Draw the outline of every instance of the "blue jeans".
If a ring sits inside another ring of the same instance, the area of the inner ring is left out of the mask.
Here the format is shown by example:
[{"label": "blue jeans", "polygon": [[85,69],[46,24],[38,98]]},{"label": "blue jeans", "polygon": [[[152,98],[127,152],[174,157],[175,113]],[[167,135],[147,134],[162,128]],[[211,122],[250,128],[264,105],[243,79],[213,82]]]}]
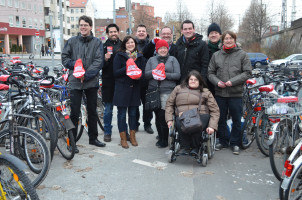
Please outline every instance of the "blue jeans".
[{"label": "blue jeans", "polygon": [[105,102],[104,119],[104,134],[107,135],[111,135],[112,133],[112,122],[113,110],[113,106],[112,102]]},{"label": "blue jeans", "polygon": [[[240,137],[241,132],[241,128],[242,106],[242,98],[240,97],[225,97],[215,96],[218,105],[220,110],[220,117],[218,125],[219,142],[224,146],[226,147],[230,145],[231,146],[240,146],[241,144],[241,140],[240,142],[241,136]],[[228,112],[232,118],[232,123],[233,121],[232,128],[230,138],[228,137],[227,126],[227,118]]]},{"label": "blue jeans", "polygon": [[137,126],[136,125],[136,112],[137,106],[131,106],[129,107],[117,107],[118,111],[117,117],[118,119],[118,126],[119,132],[127,132],[127,127],[126,118],[127,108],[128,110],[128,121],[130,130],[136,130]]}]

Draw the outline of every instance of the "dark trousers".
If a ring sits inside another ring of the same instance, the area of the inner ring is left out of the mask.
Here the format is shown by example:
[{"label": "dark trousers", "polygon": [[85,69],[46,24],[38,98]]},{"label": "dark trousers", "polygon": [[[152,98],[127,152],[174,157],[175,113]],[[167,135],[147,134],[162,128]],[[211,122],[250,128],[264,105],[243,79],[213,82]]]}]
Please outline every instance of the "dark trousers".
[{"label": "dark trousers", "polygon": [[88,130],[89,140],[93,140],[97,139],[98,135],[97,124],[97,110],[96,112],[97,104],[97,92],[98,88],[88,88],[90,89],[80,90],[71,90],[70,94],[71,104],[71,112],[70,117],[72,121],[76,128],[73,129],[73,134],[76,139],[77,131],[77,127],[79,119],[81,104],[82,96],[84,91],[86,96],[87,102],[88,125]]},{"label": "dark trousers", "polygon": [[155,115],[155,121],[156,127],[158,132],[159,140],[161,143],[167,143],[168,141],[169,128],[168,127],[165,118],[165,110],[161,109],[157,109],[159,110],[154,111]]},{"label": "dark trousers", "polygon": [[176,117],[175,120],[175,125],[180,137],[181,141],[181,146],[184,148],[191,148],[189,147],[195,148],[199,148],[202,141],[202,134],[201,132],[186,134],[188,133],[183,133],[181,130],[181,126],[180,122],[179,117]]},{"label": "dark trousers", "polygon": [[[140,95],[141,101],[143,105],[143,117],[144,127],[148,127],[151,126],[151,121],[153,117],[152,111],[149,111],[145,110],[145,99],[146,95],[147,87],[142,87],[140,90]],[[138,106],[136,114],[137,128],[140,124],[139,121],[140,115],[139,108]]]},{"label": "dark trousers", "polygon": [[[242,98],[240,97],[225,97],[215,96],[216,100],[220,110],[220,117],[218,125],[219,142],[224,146],[226,147],[230,145],[231,146],[240,146],[241,142],[240,140],[241,128],[242,106]],[[232,128],[230,138],[228,137],[227,126],[227,117],[228,113],[229,113],[232,119],[233,125],[232,123]]]}]

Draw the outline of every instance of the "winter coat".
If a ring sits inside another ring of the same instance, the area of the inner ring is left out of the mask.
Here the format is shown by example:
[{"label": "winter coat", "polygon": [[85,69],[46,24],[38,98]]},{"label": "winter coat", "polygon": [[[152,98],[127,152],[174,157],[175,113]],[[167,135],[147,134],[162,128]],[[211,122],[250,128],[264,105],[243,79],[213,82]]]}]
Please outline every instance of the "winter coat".
[{"label": "winter coat", "polygon": [[145,40],[139,40],[137,37],[136,39],[138,51],[141,53],[143,53],[143,51],[146,46],[149,42],[148,36]]},{"label": "winter coat", "polygon": [[[115,79],[115,85],[113,101],[113,105],[123,107],[135,106],[139,106],[140,104],[140,80],[135,80],[126,75],[126,63],[129,58],[127,54],[124,52],[118,52],[115,57],[113,63],[113,72]],[[137,58],[135,62],[137,66],[141,69],[144,69],[146,64],[146,60],[143,56],[142,54],[138,53]],[[141,79],[145,76],[143,72]]]},{"label": "winter coat", "polygon": [[[194,108],[198,108],[200,99],[200,90],[198,90],[190,89],[186,87],[182,88],[179,84],[172,92],[169,97],[166,103],[166,107],[165,118],[166,122],[174,120],[173,119],[174,111],[177,116],[178,116],[185,111],[187,111]],[[202,96],[202,100],[201,105],[200,114],[210,114],[210,118],[208,126],[216,130],[217,130],[220,113],[219,108],[214,97],[210,91],[206,88],[204,88],[201,94]],[[175,109],[176,106],[176,111]]]},{"label": "winter coat", "polygon": [[[247,79],[251,78],[252,74],[252,68],[250,60],[246,52],[239,47],[235,47],[227,53],[223,49],[213,54],[209,66],[208,73],[208,77],[212,84],[215,85],[215,95],[223,97],[242,97],[243,93],[243,88],[244,84]],[[218,82],[221,81],[226,82],[231,80],[232,86],[230,87],[222,88],[218,87]]]},{"label": "winter coat", "polygon": [[109,46],[113,47],[113,53],[110,58],[106,61],[104,61],[104,65],[102,69],[102,100],[105,102],[112,102],[114,93],[115,83],[113,72],[113,61],[116,54],[121,44],[121,40],[114,41],[107,39],[105,43],[104,44],[104,58],[107,51],[107,47]]},{"label": "winter coat", "polygon": [[[69,69],[69,75],[68,79],[70,84],[70,89],[78,89],[99,88],[99,72],[102,68],[103,62],[103,45],[101,41],[97,38],[93,36],[91,32],[91,35],[87,37],[83,37],[79,34],[69,39],[66,43],[62,52],[61,59],[62,57],[62,63],[64,67]],[[74,66],[77,59],[82,58],[83,66],[86,72],[85,71],[84,80],[81,84],[81,80],[73,76]]]},{"label": "winter coat", "polygon": [[205,82],[207,79],[207,75],[209,59],[209,56],[207,44],[202,40],[203,36],[198,34],[195,34],[192,39],[191,38],[189,42],[187,42],[183,35],[177,40],[176,45],[176,57],[180,65],[181,69],[181,80],[183,80],[187,75],[190,71],[195,70],[199,71],[201,74]]},{"label": "winter coat", "polygon": [[165,64],[165,67],[166,79],[160,81],[155,80],[152,75],[152,70],[156,68],[159,63],[158,58],[158,56],[149,59],[146,65],[145,72],[145,76],[146,80],[150,80],[149,81],[148,89],[156,88],[158,84],[158,82],[160,82],[160,93],[163,94],[170,94],[176,86],[176,81],[180,80],[180,67],[178,62],[176,58],[172,56],[169,56]]},{"label": "winter coat", "polygon": [[[156,56],[156,50],[155,45],[152,41],[152,39],[146,46],[143,51],[143,53],[144,57],[148,59],[154,56],[155,54]],[[172,42],[169,46],[169,54],[170,56],[174,56],[175,58],[176,52],[176,45],[173,43]]]}]

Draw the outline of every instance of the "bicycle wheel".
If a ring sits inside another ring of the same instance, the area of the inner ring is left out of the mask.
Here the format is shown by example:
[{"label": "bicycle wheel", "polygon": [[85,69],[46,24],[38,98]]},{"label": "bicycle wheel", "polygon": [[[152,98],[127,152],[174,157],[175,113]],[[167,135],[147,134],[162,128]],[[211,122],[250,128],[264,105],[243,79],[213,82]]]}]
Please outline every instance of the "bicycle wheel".
[{"label": "bicycle wheel", "polygon": [[271,167],[274,174],[276,178],[280,181],[281,181],[281,176],[284,168],[284,164],[290,154],[289,155],[287,151],[290,143],[290,132],[291,128],[287,120],[282,120],[278,125],[277,130],[275,133],[273,144],[269,145],[269,154]]},{"label": "bicycle wheel", "polygon": [[31,182],[24,172],[14,165],[14,163],[7,161],[9,160],[1,159],[0,157],[0,181],[3,191],[6,194],[0,199],[4,199],[5,196],[8,199],[15,199],[34,200],[39,200],[39,198]]},{"label": "bicycle wheel", "polygon": [[298,86],[300,87],[298,88],[295,96],[297,96],[299,100],[300,103],[302,99],[302,86]]},{"label": "bicycle wheel", "polygon": [[252,110],[250,110],[250,111],[247,115],[244,122],[243,127],[241,129],[241,148],[243,149],[247,149],[253,142],[255,138],[255,134],[254,130],[255,126],[253,122],[254,111]]},{"label": "bicycle wheel", "polygon": [[64,129],[60,130],[58,140],[57,147],[59,151],[64,158],[68,160],[70,160],[74,157],[75,151],[75,146],[76,146],[72,130],[66,131],[66,129],[62,127]]},{"label": "bicycle wheel", "polygon": [[105,106],[104,108],[104,103],[102,102],[102,98],[98,97],[100,96],[98,94],[97,105],[97,110],[98,120],[97,118],[98,124],[103,131],[104,131],[103,122],[104,112]]},{"label": "bicycle wheel", "polygon": [[285,194],[285,200],[297,200],[302,198],[302,163],[298,168],[298,170],[293,174],[289,184],[289,188],[285,191],[284,196]]},{"label": "bicycle wheel", "polygon": [[276,83],[275,90],[279,95],[283,95],[284,93],[284,85],[280,83],[278,83],[277,85]]},{"label": "bicycle wheel", "polygon": [[257,145],[259,149],[265,156],[269,156],[269,148],[267,144],[268,139],[269,137],[267,132],[270,130],[270,125],[271,127],[269,120],[268,115],[265,114],[263,110],[262,112],[260,112],[256,120],[255,131],[255,137]]},{"label": "bicycle wheel", "polygon": [[[25,174],[26,173],[34,186],[37,187],[46,177],[50,168],[51,159],[49,150],[47,146],[46,142],[42,136],[33,130],[29,129],[29,128],[17,126],[19,127],[16,127],[17,133],[14,133],[14,155],[21,159],[25,160],[30,170],[26,170]],[[11,137],[9,133],[9,128],[4,130],[0,131],[0,139],[4,139],[5,143],[5,147],[0,147],[0,152],[6,152],[6,147],[10,147],[10,141]]]}]

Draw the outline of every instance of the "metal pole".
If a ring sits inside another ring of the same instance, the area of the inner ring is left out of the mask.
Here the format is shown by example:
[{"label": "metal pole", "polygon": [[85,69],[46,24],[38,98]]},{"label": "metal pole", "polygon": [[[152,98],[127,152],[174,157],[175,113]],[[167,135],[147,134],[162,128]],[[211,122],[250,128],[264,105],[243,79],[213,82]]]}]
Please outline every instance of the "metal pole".
[{"label": "metal pole", "polygon": [[131,4],[131,0],[128,0],[128,6],[129,10],[128,13],[129,27],[129,35],[133,34],[132,33],[131,26],[132,26],[131,17],[131,8],[132,10],[131,6],[132,8]]},{"label": "metal pole", "polygon": [[54,47],[53,40],[53,30],[52,19],[53,15],[51,11],[49,14],[50,29],[50,33],[51,37],[50,35],[51,43],[51,47],[50,45],[52,60],[52,67],[54,67],[54,52],[53,45]]},{"label": "metal pole", "polygon": [[63,29],[63,22],[62,7],[62,0],[59,0],[59,8],[60,24],[60,51],[62,52],[64,45]]},{"label": "metal pole", "polygon": [[113,0],[113,22],[115,25],[116,21],[116,13],[115,4],[115,0]]}]

